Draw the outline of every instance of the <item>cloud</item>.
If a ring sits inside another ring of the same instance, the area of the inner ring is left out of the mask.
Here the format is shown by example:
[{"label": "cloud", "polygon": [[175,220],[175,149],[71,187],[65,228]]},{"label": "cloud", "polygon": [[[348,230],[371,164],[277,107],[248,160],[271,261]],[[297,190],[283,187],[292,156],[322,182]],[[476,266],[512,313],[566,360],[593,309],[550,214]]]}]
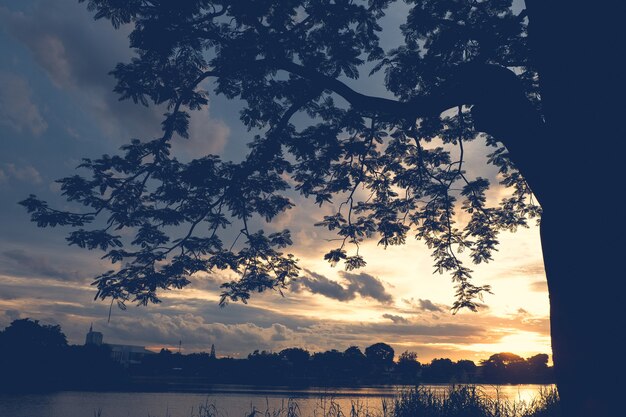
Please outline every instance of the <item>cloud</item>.
[{"label": "cloud", "polygon": [[209,115],[208,108],[202,110],[190,112],[189,139],[178,138],[172,142],[174,152],[178,154],[182,154],[190,159],[201,157],[210,154],[220,154],[226,145],[230,134],[230,128],[223,121],[212,118]]},{"label": "cloud", "polygon": [[101,128],[110,136],[125,140],[129,136],[157,135],[160,129],[161,113],[158,109],[139,106],[127,101],[119,103],[118,96],[112,91],[116,81],[108,73],[118,62],[128,60],[131,56],[126,37],[128,33],[127,28],[115,31],[104,21],[94,22],[84,6],[67,0],[54,2],[40,1],[27,13],[11,11],[5,8],[0,9],[0,21],[14,38],[29,50],[34,60],[45,73],[54,86],[79,98],[79,105],[97,119]]},{"label": "cloud", "polygon": [[232,355],[241,357],[257,349],[273,350],[283,346],[296,345],[297,341],[293,339],[293,331],[278,322],[266,327],[251,323],[226,324],[217,322],[210,322],[200,315],[190,313],[179,315],[167,315],[159,313],[150,313],[140,318],[118,317],[108,323],[104,320],[97,322],[96,329],[104,333],[105,341],[112,343],[126,343],[143,344],[155,346],[176,346],[180,340],[185,352],[198,351],[208,351],[211,345],[215,345],[218,355]]},{"label": "cloud", "polygon": [[[413,298],[408,299],[403,299],[402,301],[407,304],[416,309],[421,311],[440,312],[444,312],[444,308],[442,306],[434,304],[431,300],[427,299],[420,299],[416,300]],[[444,306],[446,309],[448,308]]]},{"label": "cloud", "polygon": [[354,299],[357,296],[353,293],[350,293],[347,288],[345,288],[335,281],[331,280],[320,274],[311,271],[305,270],[306,275],[292,282],[291,290],[296,293],[306,289],[314,294],[318,294],[341,301],[346,301]]},{"label": "cloud", "polygon": [[33,103],[32,98],[33,93],[26,79],[15,74],[4,72],[0,72],[0,125],[4,125],[9,127],[18,132],[28,131],[33,135],[37,136],[44,132],[48,126],[47,122],[43,118],[37,105]]},{"label": "cloud", "polygon": [[[109,73],[118,62],[128,62],[133,54],[128,45],[129,25],[116,30],[105,20],[95,21],[84,5],[68,0],[54,2],[38,1],[28,14],[0,7],[0,21],[14,38],[28,49],[37,63],[46,73],[52,84],[78,98],[81,107],[87,110],[98,122],[100,129],[109,137],[117,141],[126,141],[130,137],[150,139],[161,134],[161,122],[167,109],[163,106],[144,107],[127,100],[120,102],[117,94],[112,91],[117,81]],[[209,117],[207,109],[190,112],[190,141],[178,137],[173,144],[187,156],[192,158],[222,151],[227,141],[230,131],[225,122]]]},{"label": "cloud", "polygon": [[11,249],[0,252],[0,257],[2,260],[2,267],[0,267],[0,271],[18,276],[24,276],[28,277],[33,276],[50,278],[74,281],[84,278],[78,271],[65,268],[54,262],[44,256],[35,254],[30,254],[21,249]]},{"label": "cloud", "polygon": [[427,299],[419,299],[418,301],[421,309],[424,310],[438,312],[442,312],[443,310],[439,307],[437,306],[431,301]]},{"label": "cloud", "polygon": [[32,166],[28,165],[22,166],[18,166],[13,163],[4,163],[0,169],[0,182],[5,182],[12,178],[20,181],[29,183],[34,184],[38,184],[42,183],[42,179],[40,174],[38,170]]},{"label": "cloud", "polygon": [[393,301],[393,297],[388,293],[380,280],[373,276],[363,272],[358,274],[349,273],[341,270],[339,273],[342,278],[349,283],[348,290],[353,292],[358,293],[364,297],[369,297],[383,303],[390,303]]},{"label": "cloud", "polygon": [[547,282],[545,280],[541,280],[539,281],[535,281],[529,284],[531,290],[535,292],[547,292],[548,290]]},{"label": "cloud", "polygon": [[395,324],[408,324],[409,322],[406,318],[398,315],[395,315],[386,313],[382,315],[382,317],[390,320]]},{"label": "cloud", "polygon": [[17,310],[12,309],[8,309],[1,314],[0,315],[0,331],[1,331],[5,328],[12,322],[15,320],[20,319],[20,312]]},{"label": "cloud", "polygon": [[534,262],[519,266],[512,272],[519,275],[532,276],[545,276],[545,268],[543,262]]},{"label": "cloud", "polygon": [[359,295],[366,298],[370,298],[385,304],[393,302],[393,297],[388,293],[380,280],[371,275],[364,273],[355,274],[342,271],[338,272],[343,281],[339,282],[330,279],[322,275],[305,269],[306,275],[293,282],[291,288],[295,293],[300,292],[305,289],[314,294],[318,294],[341,301],[347,301],[355,299]]},{"label": "cloud", "polygon": [[[254,305],[230,304],[225,308],[220,308],[215,300],[183,297],[184,292],[172,294],[160,305],[120,311],[114,308],[111,322],[107,324],[108,302],[92,301],[94,290],[87,285],[44,279],[7,276],[0,281],[0,295],[10,295],[9,299],[0,298],[0,310],[19,310],[22,316],[61,323],[71,343],[82,343],[89,323],[93,322],[97,330],[104,333],[106,342],[114,343],[137,344],[155,348],[176,346],[182,340],[184,352],[207,351],[214,343],[219,355],[242,357],[256,349],[279,351],[284,348],[298,346],[315,352],[336,348],[342,350],[352,345],[366,347],[377,341],[388,343],[399,351],[408,349],[418,351],[421,357],[449,356],[455,360],[468,357],[462,349],[464,345],[482,343],[486,340],[496,340],[519,331],[546,334],[549,330],[547,318],[514,314],[503,317],[481,315],[479,322],[475,314],[460,314],[446,322],[442,319],[434,322],[427,317],[419,317],[419,323],[415,320],[402,322],[402,316],[392,311],[382,316],[390,322],[365,322],[338,316],[331,318],[317,312],[303,311],[309,316],[297,315],[285,308],[288,300],[281,298],[257,299]],[[0,321],[8,322],[7,318],[0,315]]]},{"label": "cloud", "polygon": [[288,334],[291,333],[286,326],[276,323],[272,325],[272,328],[274,332],[271,337],[271,340],[275,342],[280,342],[284,341],[289,340],[289,338]]}]

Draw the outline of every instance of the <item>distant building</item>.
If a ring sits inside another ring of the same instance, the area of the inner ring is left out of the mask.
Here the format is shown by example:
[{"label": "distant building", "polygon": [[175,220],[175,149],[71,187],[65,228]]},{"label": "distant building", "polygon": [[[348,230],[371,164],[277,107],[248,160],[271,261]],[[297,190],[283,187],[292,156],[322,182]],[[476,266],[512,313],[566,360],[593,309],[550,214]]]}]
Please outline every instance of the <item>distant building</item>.
[{"label": "distant building", "polygon": [[101,346],[103,341],[103,335],[101,332],[97,332],[93,331],[93,325],[91,325],[89,331],[86,336],[85,345],[92,345]]},{"label": "distant building", "polygon": [[145,349],[145,346],[124,345],[116,344],[107,344],[111,349],[111,357],[116,361],[120,363],[126,367],[133,365],[140,364],[143,360],[146,355],[152,354],[156,353]]},{"label": "distant building", "polygon": [[156,353],[148,350],[143,346],[130,345],[114,344],[103,343],[103,334],[100,332],[93,331],[93,326],[90,326],[89,332],[86,334],[85,345],[106,346],[111,349],[111,357],[117,362],[126,367],[131,365],[140,364],[145,356]]}]

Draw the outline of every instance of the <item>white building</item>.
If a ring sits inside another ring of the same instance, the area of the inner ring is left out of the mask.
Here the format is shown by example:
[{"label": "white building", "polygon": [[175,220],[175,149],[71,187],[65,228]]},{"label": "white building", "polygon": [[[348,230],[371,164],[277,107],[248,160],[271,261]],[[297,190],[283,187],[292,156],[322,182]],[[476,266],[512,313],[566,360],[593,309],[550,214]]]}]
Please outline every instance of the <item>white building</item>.
[{"label": "white building", "polygon": [[148,350],[143,346],[130,345],[114,344],[103,343],[103,334],[100,332],[93,331],[93,326],[90,326],[89,332],[86,334],[85,345],[107,346],[111,351],[111,357],[117,362],[126,367],[133,365],[140,364],[145,356],[156,353]]}]

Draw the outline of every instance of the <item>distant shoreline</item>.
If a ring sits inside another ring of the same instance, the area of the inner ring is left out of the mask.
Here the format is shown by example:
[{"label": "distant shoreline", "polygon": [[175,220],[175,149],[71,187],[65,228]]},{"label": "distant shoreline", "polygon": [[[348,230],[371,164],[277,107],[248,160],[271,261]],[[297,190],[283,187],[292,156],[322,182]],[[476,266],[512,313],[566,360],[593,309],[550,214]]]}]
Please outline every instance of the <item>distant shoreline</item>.
[{"label": "distant shoreline", "polygon": [[246,394],[258,396],[274,396],[300,398],[307,398],[324,396],[341,397],[357,396],[362,397],[393,398],[400,392],[412,389],[418,386],[430,389],[445,389],[455,386],[465,386],[488,387],[540,386],[553,387],[553,383],[538,382],[534,383],[472,383],[464,382],[405,384],[374,384],[352,385],[293,385],[267,385],[202,383],[190,384],[179,384],[183,382],[189,382],[190,378],[173,379],[155,378],[152,384],[140,384],[132,382],[124,387],[92,388],[65,387],[29,390],[0,390],[0,396],[18,394],[23,395],[62,392],[117,393],[176,393],[199,394],[233,394],[237,395]]}]

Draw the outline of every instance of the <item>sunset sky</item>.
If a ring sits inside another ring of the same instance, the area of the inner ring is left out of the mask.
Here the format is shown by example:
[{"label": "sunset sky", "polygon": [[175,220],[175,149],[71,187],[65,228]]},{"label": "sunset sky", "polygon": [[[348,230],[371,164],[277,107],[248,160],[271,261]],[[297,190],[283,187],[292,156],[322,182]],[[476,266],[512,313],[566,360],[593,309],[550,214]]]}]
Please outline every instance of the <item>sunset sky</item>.
[{"label": "sunset sky", "polygon": [[[71,343],[82,344],[91,322],[107,342],[144,345],[152,348],[177,347],[180,339],[184,352],[207,350],[215,343],[218,356],[244,356],[256,349],[279,350],[296,345],[314,351],[368,346],[379,341],[391,344],[398,354],[406,350],[417,352],[419,361],[427,362],[436,357],[481,360],[496,352],[511,351],[525,357],[550,351],[548,299],[537,227],[501,235],[501,244],[493,262],[473,267],[476,284],[490,284],[493,290],[477,313],[465,312],[454,315],[449,311],[455,295],[448,275],[434,274],[429,251],[422,242],[410,238],[406,246],[383,249],[372,240],[361,249],[369,265],[352,273],[327,265],[322,256],[335,244],[326,240],[332,236],[312,226],[337,206],[318,207],[294,194],[296,206],[267,227],[272,230],[291,229],[295,244],[292,251],[299,259],[304,275],[282,299],[276,292],[253,297],[249,305],[233,304],[218,308],[219,283],[229,277],[217,274],[197,277],[186,290],[165,294],[161,305],[114,310],[108,323],[109,302],[93,301],[92,278],[108,268],[100,254],[65,245],[66,229],[37,229],[18,202],[32,193],[64,208],[55,179],[71,175],[81,158],[113,153],[131,138],[148,139],[158,135],[163,109],[138,107],[130,102],[119,102],[112,90],[115,80],[107,74],[116,63],[132,56],[127,44],[128,26],[116,31],[105,21],[94,22],[84,6],[75,0],[24,0],[19,2],[0,0],[0,143],[0,330],[15,319],[28,317],[61,325]],[[212,96],[209,111],[192,113],[190,140],[176,140],[174,152],[184,161],[214,152],[226,159],[241,160],[251,136],[238,120],[239,103]],[[496,169],[484,166],[485,149],[478,140],[468,148],[468,170],[475,176],[485,176],[497,185]],[[406,13],[405,7],[395,7],[386,16],[381,44],[388,49],[399,43],[399,26]],[[351,83],[356,90],[375,95],[386,94],[380,76]],[[489,193],[494,200],[505,191],[495,186]]]}]

